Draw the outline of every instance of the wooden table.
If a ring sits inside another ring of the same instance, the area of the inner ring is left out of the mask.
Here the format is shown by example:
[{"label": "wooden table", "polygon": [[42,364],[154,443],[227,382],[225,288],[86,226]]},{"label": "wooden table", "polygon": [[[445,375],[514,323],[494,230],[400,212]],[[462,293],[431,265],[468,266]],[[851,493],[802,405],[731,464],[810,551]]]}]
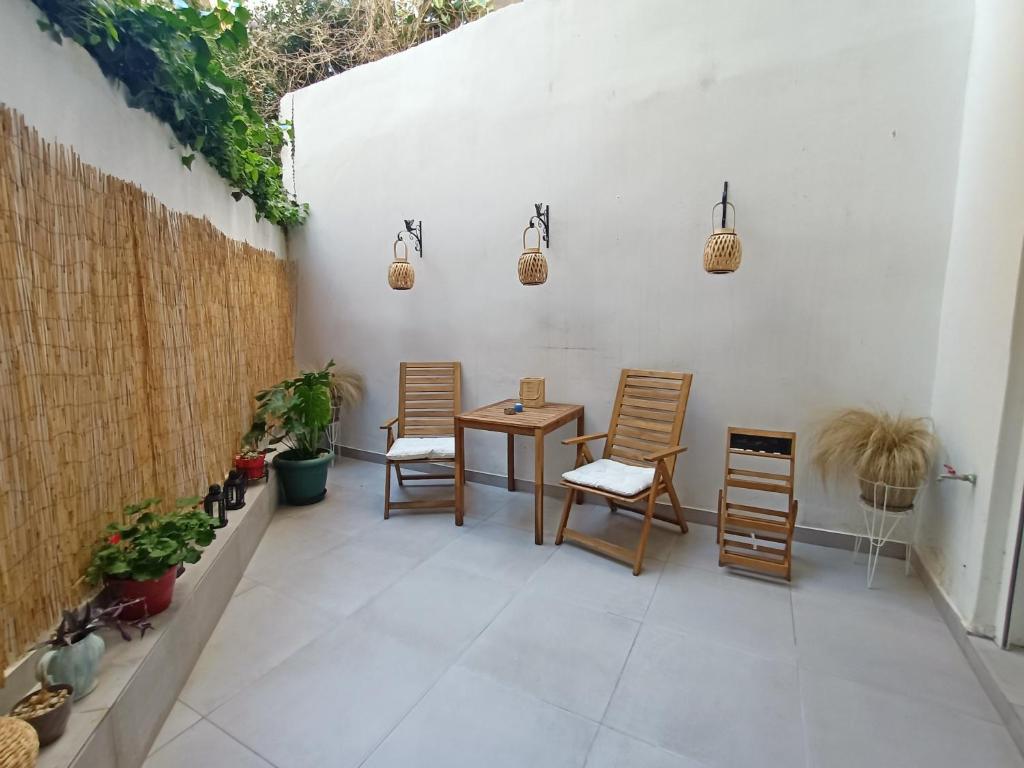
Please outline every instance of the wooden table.
[{"label": "wooden table", "polygon": [[543,544],[544,448],[544,439],[547,434],[576,419],[577,425],[577,435],[583,435],[584,408],[580,405],[549,403],[539,408],[526,408],[522,413],[504,414],[504,408],[512,406],[515,400],[509,399],[459,414],[455,418],[456,458],[456,522],[461,526],[463,518],[465,457],[464,452],[464,429],[474,429],[507,433],[508,491],[515,491],[514,458],[514,439],[516,435],[533,436],[535,449],[534,492],[535,522],[535,544]]}]

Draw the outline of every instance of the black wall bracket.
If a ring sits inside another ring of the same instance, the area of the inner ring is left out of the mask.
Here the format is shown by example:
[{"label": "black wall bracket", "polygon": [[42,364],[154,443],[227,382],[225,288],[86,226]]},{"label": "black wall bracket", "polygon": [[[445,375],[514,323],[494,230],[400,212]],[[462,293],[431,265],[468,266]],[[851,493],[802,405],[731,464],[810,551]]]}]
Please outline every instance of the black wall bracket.
[{"label": "black wall bracket", "polygon": [[404,220],[405,230],[399,232],[396,236],[396,240],[403,240],[404,235],[408,234],[414,243],[414,250],[423,258],[422,221],[415,222],[414,227],[414,220],[409,220]]},{"label": "black wall bracket", "polygon": [[539,203],[535,203],[535,215],[531,216],[529,223],[529,228],[540,227],[541,235],[546,247],[550,248],[550,228],[549,205]]}]

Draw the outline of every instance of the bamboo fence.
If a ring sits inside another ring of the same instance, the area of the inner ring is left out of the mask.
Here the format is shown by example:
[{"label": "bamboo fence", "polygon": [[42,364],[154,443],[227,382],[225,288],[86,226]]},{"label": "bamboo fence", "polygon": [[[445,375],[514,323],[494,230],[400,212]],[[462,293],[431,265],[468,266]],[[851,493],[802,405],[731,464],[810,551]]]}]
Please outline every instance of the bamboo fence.
[{"label": "bamboo fence", "polygon": [[251,417],[254,391],[293,374],[292,275],[287,263],[219,232],[208,220],[170,211],[137,187],[83,164],[71,149],[41,140],[17,113],[0,105],[0,685],[3,670],[53,625],[61,610],[83,597],[82,574],[101,531],[128,502],[155,495],[170,499],[204,493],[207,484],[222,481]]}]

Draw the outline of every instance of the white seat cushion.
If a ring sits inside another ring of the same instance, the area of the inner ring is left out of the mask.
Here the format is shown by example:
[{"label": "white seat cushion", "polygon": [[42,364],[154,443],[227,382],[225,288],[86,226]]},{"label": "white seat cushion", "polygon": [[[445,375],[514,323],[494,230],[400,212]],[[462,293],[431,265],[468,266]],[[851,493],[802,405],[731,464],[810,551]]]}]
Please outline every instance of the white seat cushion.
[{"label": "white seat cushion", "polygon": [[393,460],[436,459],[453,459],[455,455],[455,437],[403,437],[396,439],[387,453],[387,458]]},{"label": "white seat cushion", "polygon": [[632,497],[649,488],[653,482],[655,469],[651,468],[635,466],[612,460],[603,458],[563,474],[563,479],[572,484],[595,488],[626,497]]}]

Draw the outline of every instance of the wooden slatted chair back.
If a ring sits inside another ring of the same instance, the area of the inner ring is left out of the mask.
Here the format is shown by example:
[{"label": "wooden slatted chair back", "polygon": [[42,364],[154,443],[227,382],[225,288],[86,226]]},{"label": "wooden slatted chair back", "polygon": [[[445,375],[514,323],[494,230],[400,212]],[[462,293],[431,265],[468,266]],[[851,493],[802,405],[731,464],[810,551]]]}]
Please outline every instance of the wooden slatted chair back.
[{"label": "wooden slatted chair back", "polygon": [[[679,444],[693,375],[686,373],[631,369],[624,369],[621,374],[603,456],[610,459],[637,466],[654,466],[651,462],[643,461],[644,456]],[[674,468],[676,456],[665,459],[670,475]]]},{"label": "wooden slatted chair back", "polygon": [[454,416],[460,412],[461,378],[461,366],[459,362],[404,362],[400,364],[399,393],[398,437],[409,437],[454,436]]}]

